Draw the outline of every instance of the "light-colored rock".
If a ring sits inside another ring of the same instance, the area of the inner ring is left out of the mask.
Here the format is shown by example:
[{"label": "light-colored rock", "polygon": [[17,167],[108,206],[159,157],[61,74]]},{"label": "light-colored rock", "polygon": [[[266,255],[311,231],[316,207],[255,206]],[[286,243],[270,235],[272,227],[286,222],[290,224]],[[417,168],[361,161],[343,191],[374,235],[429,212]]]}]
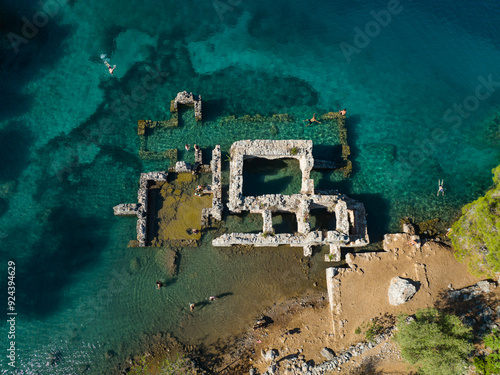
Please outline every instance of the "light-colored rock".
[{"label": "light-colored rock", "polygon": [[486,280],[483,280],[469,287],[464,288],[459,290],[449,290],[449,296],[453,299],[461,299],[467,301],[476,297],[482,294],[486,294],[490,293],[492,289],[496,287],[496,282],[490,282]]},{"label": "light-colored rock", "polygon": [[177,161],[175,165],[174,172],[181,173],[190,173],[192,169],[191,166],[191,164],[187,163],[184,161]]},{"label": "light-colored rock", "polygon": [[335,358],[335,354],[333,350],[329,348],[325,347],[323,349],[322,347],[320,354],[329,361],[331,361]]},{"label": "light-colored rock", "polygon": [[279,353],[278,350],[274,349],[270,349],[265,352],[264,357],[265,360],[270,361],[274,360],[278,357]]},{"label": "light-colored rock", "polygon": [[113,207],[114,213],[114,215],[119,216],[137,216],[138,207],[140,207],[136,204],[120,204],[118,205]]},{"label": "light-colored rock", "polygon": [[416,292],[416,287],[411,283],[407,280],[399,277],[394,277],[391,281],[388,292],[389,302],[391,305],[396,306],[406,302],[411,299]]},{"label": "light-colored rock", "polygon": [[404,223],[403,226],[403,232],[410,235],[414,235],[416,234],[414,226],[410,223]]}]

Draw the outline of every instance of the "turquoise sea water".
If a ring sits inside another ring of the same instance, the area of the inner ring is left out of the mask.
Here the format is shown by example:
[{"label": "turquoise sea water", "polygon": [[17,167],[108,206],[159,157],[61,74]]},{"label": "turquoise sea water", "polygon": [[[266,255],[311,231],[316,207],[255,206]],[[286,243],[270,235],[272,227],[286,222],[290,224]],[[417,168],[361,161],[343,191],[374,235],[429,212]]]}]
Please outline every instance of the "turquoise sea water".
[{"label": "turquoise sea water", "polygon": [[[135,219],[113,217],[112,205],[136,201],[139,173],[167,166],[159,162],[145,162],[138,157],[137,119],[168,119],[170,102],[178,91],[188,90],[203,95],[206,122],[196,125],[190,111],[182,113],[181,127],[151,138],[150,148],[182,148],[186,142],[208,148],[220,143],[225,152],[235,140],[250,138],[312,138],[317,156],[331,155],[337,142],[336,133],[323,124],[305,127],[302,120],[312,115],[347,108],[348,137],[355,169],[351,179],[341,180],[334,174],[314,174],[318,188],[335,188],[366,203],[371,240],[378,240],[385,231],[398,229],[398,217],[454,219],[462,205],[480,196],[491,184],[490,170],[500,162],[499,141],[488,121],[499,111],[500,5],[494,1],[401,1],[398,7],[387,1],[263,1],[153,2],[148,0],[93,2],[54,0],[40,3],[5,1],[1,4],[0,89],[0,200],[1,304],[7,308],[7,261],[16,263],[16,370],[9,366],[4,354],[0,358],[2,373],[37,374],[73,374],[90,364],[90,373],[102,374],[144,345],[144,335],[169,330],[188,343],[209,342],[245,327],[264,306],[307,290],[314,282],[324,283],[320,255],[315,255],[308,279],[299,266],[300,249],[263,249],[239,255],[211,248],[209,235],[199,248],[182,248],[178,278],[165,276],[164,250],[127,248],[128,241],[135,237]],[[277,135],[264,125],[245,124],[221,125],[222,115],[291,113],[296,121],[278,125]],[[229,220],[233,227],[252,230],[261,223],[252,216]],[[189,315],[188,303],[205,301],[212,294],[226,294],[215,304],[206,305]],[[289,172],[274,178],[266,175],[274,186],[284,181],[291,183],[284,192],[293,192],[297,183]],[[0,347],[5,355],[9,346],[7,315],[0,327]],[[110,76],[99,55],[106,54],[117,67],[114,76]],[[437,179],[445,179],[446,197],[436,197]],[[169,287],[156,291],[155,280],[163,278]],[[104,356],[110,349],[118,354],[109,360]],[[192,154],[181,152],[180,157],[190,161]]]}]

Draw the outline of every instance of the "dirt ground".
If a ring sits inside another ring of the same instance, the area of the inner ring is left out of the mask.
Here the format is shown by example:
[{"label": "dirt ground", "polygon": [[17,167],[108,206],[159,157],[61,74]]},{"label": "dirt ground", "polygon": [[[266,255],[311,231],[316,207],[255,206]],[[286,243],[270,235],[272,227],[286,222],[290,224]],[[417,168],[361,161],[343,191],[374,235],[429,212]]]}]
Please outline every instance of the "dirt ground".
[{"label": "dirt ground", "polygon": [[[320,353],[322,348],[327,347],[337,353],[353,344],[364,341],[368,327],[375,322],[387,327],[393,324],[400,313],[412,314],[420,308],[446,304],[446,299],[442,298],[451,288],[460,289],[474,284],[481,280],[470,275],[465,264],[458,263],[454,257],[451,248],[439,242],[427,242],[420,248],[410,243],[410,237],[405,234],[399,234],[386,246],[387,252],[369,253],[348,256],[348,261],[351,267],[343,270],[335,277],[340,279],[341,306],[331,311],[326,291],[318,292],[277,305],[265,312],[274,322],[267,327],[249,331],[238,343],[238,350],[233,350],[233,356],[227,358],[220,368],[224,368],[238,356],[240,363],[245,362],[263,373],[268,369],[269,362],[264,360],[261,351],[276,348],[279,352],[278,359],[291,355],[300,354],[317,364],[326,361]],[[383,374],[411,374],[413,370],[400,357],[397,345],[389,338],[363,355],[354,358],[344,366],[338,374],[366,373]],[[417,291],[411,300],[398,306],[389,305],[388,290],[391,279],[397,276],[412,280],[417,286]],[[498,304],[500,288],[496,288],[487,297],[488,302],[494,309]],[[361,363],[365,368],[370,368],[372,372],[359,372]]]}]

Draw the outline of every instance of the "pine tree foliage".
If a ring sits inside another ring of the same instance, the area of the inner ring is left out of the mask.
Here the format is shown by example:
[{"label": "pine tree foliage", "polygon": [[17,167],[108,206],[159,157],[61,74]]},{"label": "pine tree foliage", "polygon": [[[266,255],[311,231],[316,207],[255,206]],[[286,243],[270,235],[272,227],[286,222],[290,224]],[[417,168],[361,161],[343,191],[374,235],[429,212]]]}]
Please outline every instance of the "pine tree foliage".
[{"label": "pine tree foliage", "polygon": [[423,374],[434,375],[460,375],[466,372],[468,364],[468,357],[474,348],[471,343],[472,335],[471,328],[464,326],[457,316],[440,312],[435,309],[420,309],[415,315],[415,319],[408,323],[405,316],[400,317],[397,327],[398,331],[394,338],[401,347],[401,356],[412,365],[417,365]]}]

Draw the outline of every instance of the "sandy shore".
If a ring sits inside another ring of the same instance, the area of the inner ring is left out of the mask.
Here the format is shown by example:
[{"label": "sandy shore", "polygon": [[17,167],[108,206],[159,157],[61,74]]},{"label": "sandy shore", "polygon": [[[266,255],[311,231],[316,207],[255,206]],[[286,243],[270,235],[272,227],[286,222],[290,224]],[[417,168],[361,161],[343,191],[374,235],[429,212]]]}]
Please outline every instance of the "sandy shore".
[{"label": "sandy shore", "polygon": [[[208,347],[184,347],[169,335],[170,346],[159,339],[150,351],[155,363],[174,352],[185,353],[199,364],[199,374],[250,374],[252,370],[257,374],[264,374],[272,364],[277,364],[277,374],[302,374],[315,366],[319,369],[327,360],[324,354],[324,348],[328,348],[337,359],[347,350],[354,354],[335,368],[334,374],[411,374],[415,372],[400,356],[399,349],[389,333],[399,314],[413,314],[417,309],[435,306],[453,310],[457,306],[452,306],[447,298],[449,292],[470,286],[482,280],[469,274],[466,265],[457,262],[450,247],[445,243],[430,241],[423,243],[421,247],[413,245],[406,234],[398,234],[386,243],[386,251],[347,255],[349,267],[341,269],[338,275],[340,299],[335,309],[331,309],[326,291],[322,286],[304,295],[278,303],[262,312],[255,320],[265,317],[266,324],[260,328],[255,328],[255,322],[243,334]],[[409,279],[417,286],[417,292],[409,302],[395,306],[389,305],[388,290],[391,279],[396,276]],[[500,288],[495,288],[496,283],[492,283],[491,291],[481,300],[494,311],[500,309]],[[376,342],[367,345],[367,330],[375,325],[380,326]],[[277,356],[273,359],[265,358],[267,353],[274,349]],[[356,345],[363,348],[362,353],[358,353],[358,349],[351,349]],[[498,314],[494,318],[499,321]]]},{"label": "sandy shore", "polygon": [[[252,367],[261,374],[268,370],[270,363],[278,363],[278,373],[286,373],[285,368],[292,366],[287,360],[294,358],[295,363],[319,364],[327,360],[321,353],[324,347],[331,349],[336,355],[351,346],[366,340],[366,330],[376,322],[386,329],[393,326],[399,314],[412,314],[419,308],[447,305],[446,295],[451,290],[457,290],[474,284],[482,280],[469,274],[465,265],[457,262],[450,247],[446,244],[434,241],[427,242],[420,248],[412,244],[404,233],[391,242],[388,252],[368,253],[349,256],[350,268],[345,269],[339,274],[341,300],[340,315],[333,316],[326,291],[322,290],[275,305],[262,313],[274,322],[265,327],[254,330],[250,328],[246,333],[225,346],[226,350],[221,356],[219,364],[213,368],[214,373],[248,374]],[[334,372],[341,374],[361,373],[363,369],[379,374],[411,374],[414,370],[400,357],[398,347],[389,336],[373,348],[352,358]],[[418,285],[418,291],[410,301],[398,306],[390,306],[387,294],[391,279],[396,276],[410,279]],[[487,296],[488,304],[494,309],[498,306],[499,288],[495,288]],[[274,362],[263,355],[271,349],[277,350],[278,354]]]}]

